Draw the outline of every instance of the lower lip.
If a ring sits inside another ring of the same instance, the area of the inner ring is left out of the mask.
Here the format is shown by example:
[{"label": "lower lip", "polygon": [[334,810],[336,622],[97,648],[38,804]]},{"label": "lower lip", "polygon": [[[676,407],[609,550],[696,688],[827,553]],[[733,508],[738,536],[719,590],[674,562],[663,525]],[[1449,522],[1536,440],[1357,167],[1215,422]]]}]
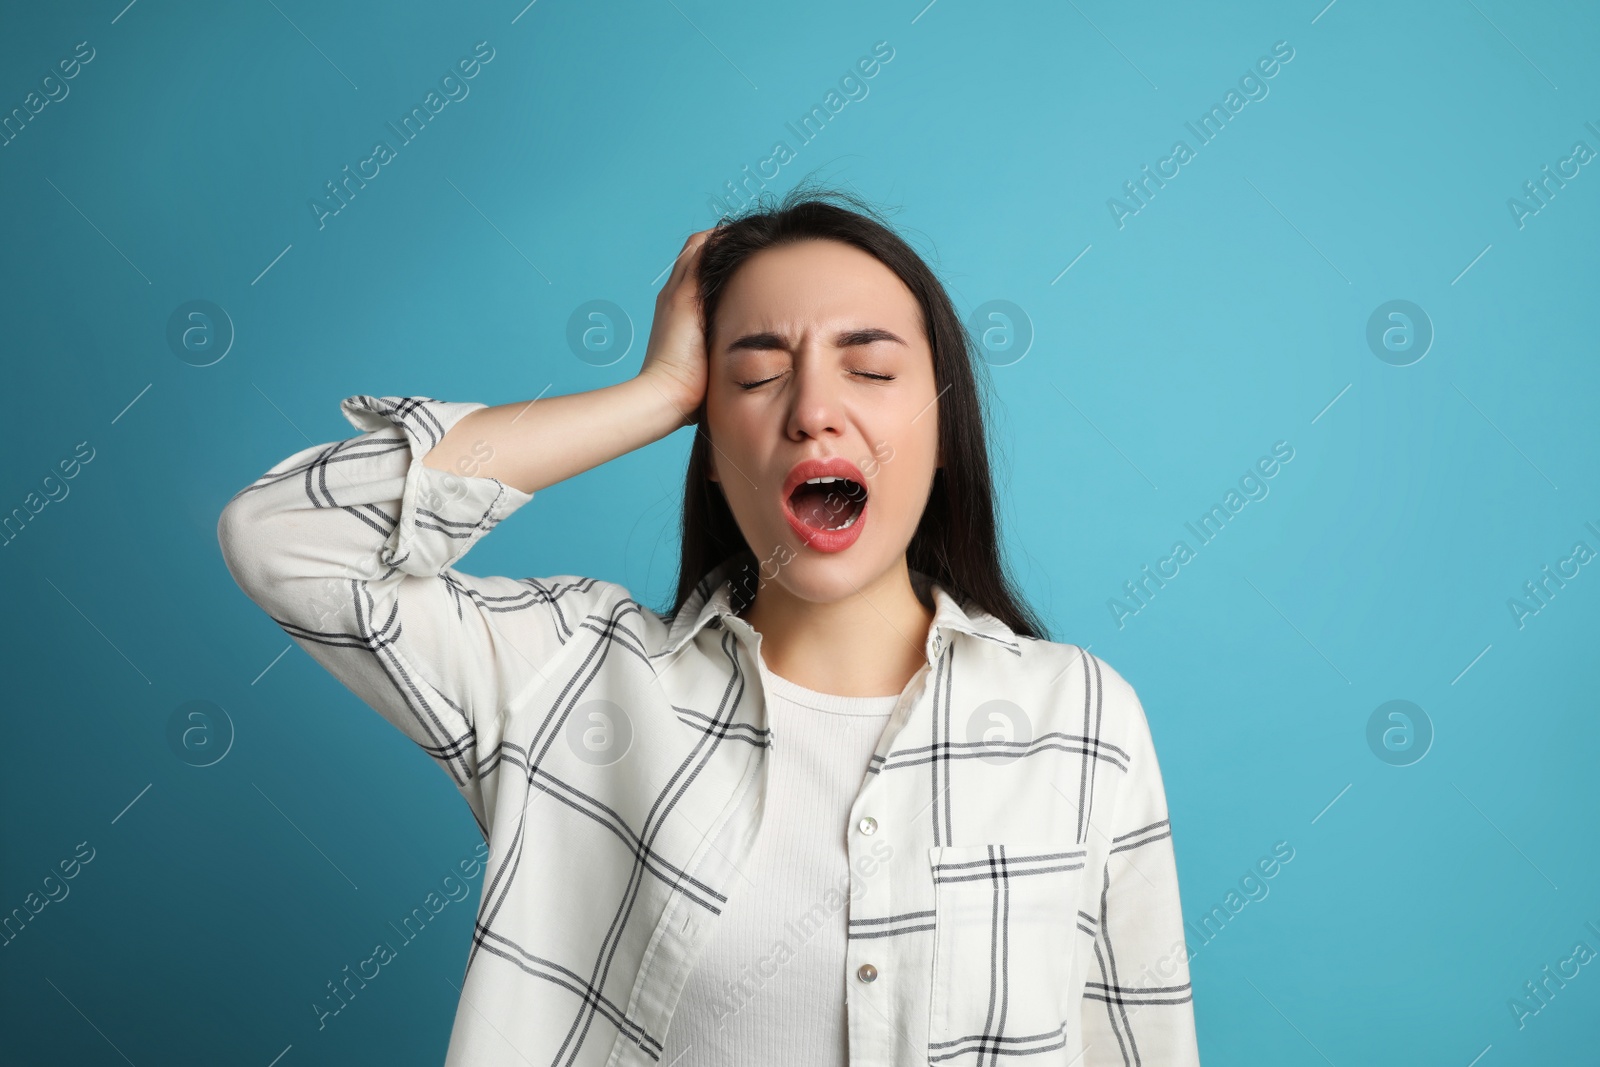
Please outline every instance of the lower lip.
[{"label": "lower lip", "polygon": [[852,545],[859,537],[867,521],[869,502],[863,502],[860,514],[847,529],[822,530],[807,525],[799,519],[785,501],[783,509],[786,519],[805,544],[818,552],[833,553],[843,551]]}]

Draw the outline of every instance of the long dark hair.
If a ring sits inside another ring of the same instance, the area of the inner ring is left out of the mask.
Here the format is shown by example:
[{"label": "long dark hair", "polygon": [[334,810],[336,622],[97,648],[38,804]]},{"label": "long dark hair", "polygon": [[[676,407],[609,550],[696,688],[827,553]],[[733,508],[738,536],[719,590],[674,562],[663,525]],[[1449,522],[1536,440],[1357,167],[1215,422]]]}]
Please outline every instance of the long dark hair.
[{"label": "long dark hair", "polygon": [[[939,407],[938,434],[943,466],[936,469],[928,502],[907,549],[907,568],[924,573],[966,607],[977,606],[1000,620],[1021,636],[1048,638],[1047,631],[1013,586],[1001,561],[985,426],[986,394],[980,397],[975,346],[941,282],[924,261],[869,204],[852,194],[802,182],[776,203],[767,192],[737,216],[723,215],[701,251],[698,274],[704,332],[709,350],[719,302],[730,279],[747,258],[760,250],[809,239],[838,240],[872,255],[894,272],[917,298],[931,352]],[[695,412],[696,433],[685,478],[680,561],[676,597],[668,617],[675,617],[710,570],[734,556],[743,556],[743,565],[732,568],[736,589],[753,596],[760,562],[747,544],[720,489],[707,478],[709,446],[705,402]]]}]

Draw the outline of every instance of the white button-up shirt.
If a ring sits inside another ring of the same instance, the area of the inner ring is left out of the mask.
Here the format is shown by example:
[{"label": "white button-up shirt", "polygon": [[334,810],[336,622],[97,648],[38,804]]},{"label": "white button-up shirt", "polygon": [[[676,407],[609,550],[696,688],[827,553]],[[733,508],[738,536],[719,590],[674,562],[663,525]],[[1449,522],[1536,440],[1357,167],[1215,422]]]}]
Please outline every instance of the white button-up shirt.
[{"label": "white button-up shirt", "polygon": [[[227,503],[217,530],[228,568],[243,590],[309,654],[441,765],[465,798],[489,846],[481,900],[447,1058],[448,1066],[654,1065],[695,957],[740,882],[737,869],[760,830],[768,752],[784,743],[768,729],[758,657],[761,636],[735,613],[765,572],[739,584],[729,562],[708,574],[685,607],[670,620],[639,603],[620,585],[590,577],[475,577],[453,568],[472,544],[533,496],[492,479],[435,470],[420,460],[462,416],[483,405],[413,397],[349,396],[341,409],[361,434],[289,455]],[[844,827],[850,873],[845,984],[850,1061],[854,1067],[1000,1064],[1175,1067],[1198,1064],[1180,897],[1162,780],[1145,715],[1132,687],[1103,661],[1075,646],[1022,636],[914,571],[913,580],[935,609],[920,666],[893,711]]]}]

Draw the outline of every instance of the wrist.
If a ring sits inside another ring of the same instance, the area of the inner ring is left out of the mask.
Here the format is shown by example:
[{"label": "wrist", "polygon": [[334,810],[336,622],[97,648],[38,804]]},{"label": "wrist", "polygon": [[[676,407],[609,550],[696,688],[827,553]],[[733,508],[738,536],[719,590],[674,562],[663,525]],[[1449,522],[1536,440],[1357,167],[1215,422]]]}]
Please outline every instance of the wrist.
[{"label": "wrist", "polygon": [[688,416],[678,392],[671,382],[664,381],[652,374],[638,374],[634,378],[616,384],[613,388],[628,398],[627,409],[633,412],[634,428],[641,432],[645,441],[656,441],[668,436],[688,424]]},{"label": "wrist", "polygon": [[696,411],[701,400],[671,375],[661,372],[642,371],[632,380],[647,397],[653,397],[661,409],[662,417],[670,423],[671,431],[694,424]]}]

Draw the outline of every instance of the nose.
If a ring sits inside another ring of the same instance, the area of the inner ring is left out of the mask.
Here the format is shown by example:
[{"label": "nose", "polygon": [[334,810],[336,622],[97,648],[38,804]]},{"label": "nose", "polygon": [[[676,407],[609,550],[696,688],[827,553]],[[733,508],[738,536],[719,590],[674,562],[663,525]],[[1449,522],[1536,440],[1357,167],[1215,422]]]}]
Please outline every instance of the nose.
[{"label": "nose", "polygon": [[787,431],[792,440],[840,435],[843,427],[842,386],[840,378],[828,355],[813,341],[808,341],[794,356],[794,375]]}]

